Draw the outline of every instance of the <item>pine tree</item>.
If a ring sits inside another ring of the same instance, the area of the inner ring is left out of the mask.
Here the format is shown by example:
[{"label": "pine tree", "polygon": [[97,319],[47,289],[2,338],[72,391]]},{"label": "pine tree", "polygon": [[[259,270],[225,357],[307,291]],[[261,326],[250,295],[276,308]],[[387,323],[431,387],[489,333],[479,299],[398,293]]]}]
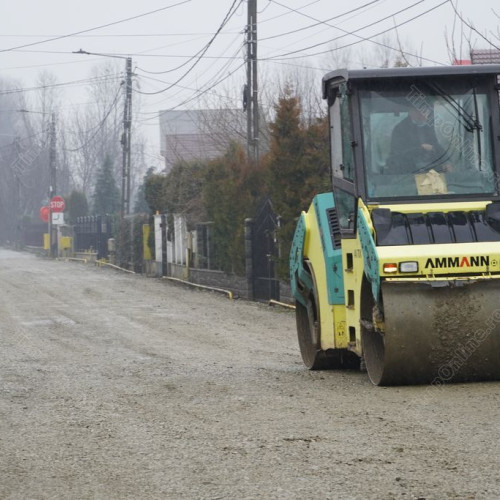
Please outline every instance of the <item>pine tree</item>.
[{"label": "pine tree", "polygon": [[137,191],[137,195],[134,207],[134,213],[140,213],[147,214],[151,212],[151,210],[146,200],[146,186],[148,178],[153,175],[154,169],[152,166],[147,171],[143,178],[143,182],[139,187]]},{"label": "pine tree", "polygon": [[120,192],[116,185],[116,184],[113,174],[113,163],[110,156],[107,154],[100,170],[98,172],[93,198],[93,210],[96,215],[101,215],[117,213],[120,208]]},{"label": "pine tree", "polygon": [[66,200],[67,222],[70,224],[75,224],[77,217],[85,216],[89,213],[88,203],[85,194],[81,191],[73,190],[69,196]]},{"label": "pine tree", "polygon": [[278,264],[278,273],[283,278],[288,275],[288,256],[297,218],[303,210],[307,209],[314,195],[318,193],[331,190],[329,171],[328,126],[326,117],[315,119],[307,126],[302,123],[301,118],[302,110],[299,98],[293,94],[289,85],[275,107],[276,116],[274,122],[270,124],[271,140],[269,153],[267,157],[268,185],[274,208],[283,221],[278,235],[280,243],[282,259]]}]

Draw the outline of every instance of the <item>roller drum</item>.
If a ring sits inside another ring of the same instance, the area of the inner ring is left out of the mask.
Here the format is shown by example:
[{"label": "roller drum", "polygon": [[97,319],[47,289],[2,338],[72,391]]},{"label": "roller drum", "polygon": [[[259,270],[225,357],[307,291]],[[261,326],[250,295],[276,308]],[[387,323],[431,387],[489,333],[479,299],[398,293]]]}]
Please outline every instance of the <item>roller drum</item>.
[{"label": "roller drum", "polygon": [[500,280],[487,280],[416,282],[382,282],[382,291],[385,333],[364,329],[363,334],[363,351],[368,374],[375,385],[404,385],[429,383],[438,384],[453,382],[488,380],[500,380]]}]

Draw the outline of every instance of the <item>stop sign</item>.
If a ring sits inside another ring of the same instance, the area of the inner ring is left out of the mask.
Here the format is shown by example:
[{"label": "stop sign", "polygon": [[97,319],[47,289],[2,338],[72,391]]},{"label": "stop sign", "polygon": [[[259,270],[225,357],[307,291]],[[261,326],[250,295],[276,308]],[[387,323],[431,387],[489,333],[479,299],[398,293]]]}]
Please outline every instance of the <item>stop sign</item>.
[{"label": "stop sign", "polygon": [[40,209],[40,217],[43,222],[47,223],[49,219],[49,207],[47,206],[42,206]]},{"label": "stop sign", "polygon": [[55,213],[63,212],[65,208],[65,204],[64,199],[60,196],[54,196],[50,201],[50,210]]}]

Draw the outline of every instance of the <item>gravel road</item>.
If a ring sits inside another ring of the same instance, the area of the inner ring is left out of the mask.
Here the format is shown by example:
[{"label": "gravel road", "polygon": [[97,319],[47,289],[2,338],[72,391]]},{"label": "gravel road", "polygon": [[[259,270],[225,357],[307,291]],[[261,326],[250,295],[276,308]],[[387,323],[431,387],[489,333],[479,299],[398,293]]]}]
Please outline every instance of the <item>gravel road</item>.
[{"label": "gravel road", "polygon": [[72,262],[53,261],[0,249],[0,499],[400,499],[500,499],[500,383],[450,385],[442,389],[426,387],[375,388],[362,372],[310,372],[303,368],[297,346],[293,312],[190,289],[168,282]]}]

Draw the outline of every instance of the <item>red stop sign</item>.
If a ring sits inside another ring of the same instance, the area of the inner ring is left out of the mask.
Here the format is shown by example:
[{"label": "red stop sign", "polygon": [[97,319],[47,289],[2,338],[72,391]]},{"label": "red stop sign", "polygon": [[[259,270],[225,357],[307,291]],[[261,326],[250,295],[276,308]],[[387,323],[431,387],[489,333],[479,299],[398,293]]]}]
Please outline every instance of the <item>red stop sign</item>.
[{"label": "red stop sign", "polygon": [[50,201],[50,210],[55,213],[63,212],[65,208],[65,203],[64,199],[60,196],[54,196]]},{"label": "red stop sign", "polygon": [[40,209],[40,218],[43,222],[47,223],[49,220],[49,207],[47,206],[42,206]]}]

